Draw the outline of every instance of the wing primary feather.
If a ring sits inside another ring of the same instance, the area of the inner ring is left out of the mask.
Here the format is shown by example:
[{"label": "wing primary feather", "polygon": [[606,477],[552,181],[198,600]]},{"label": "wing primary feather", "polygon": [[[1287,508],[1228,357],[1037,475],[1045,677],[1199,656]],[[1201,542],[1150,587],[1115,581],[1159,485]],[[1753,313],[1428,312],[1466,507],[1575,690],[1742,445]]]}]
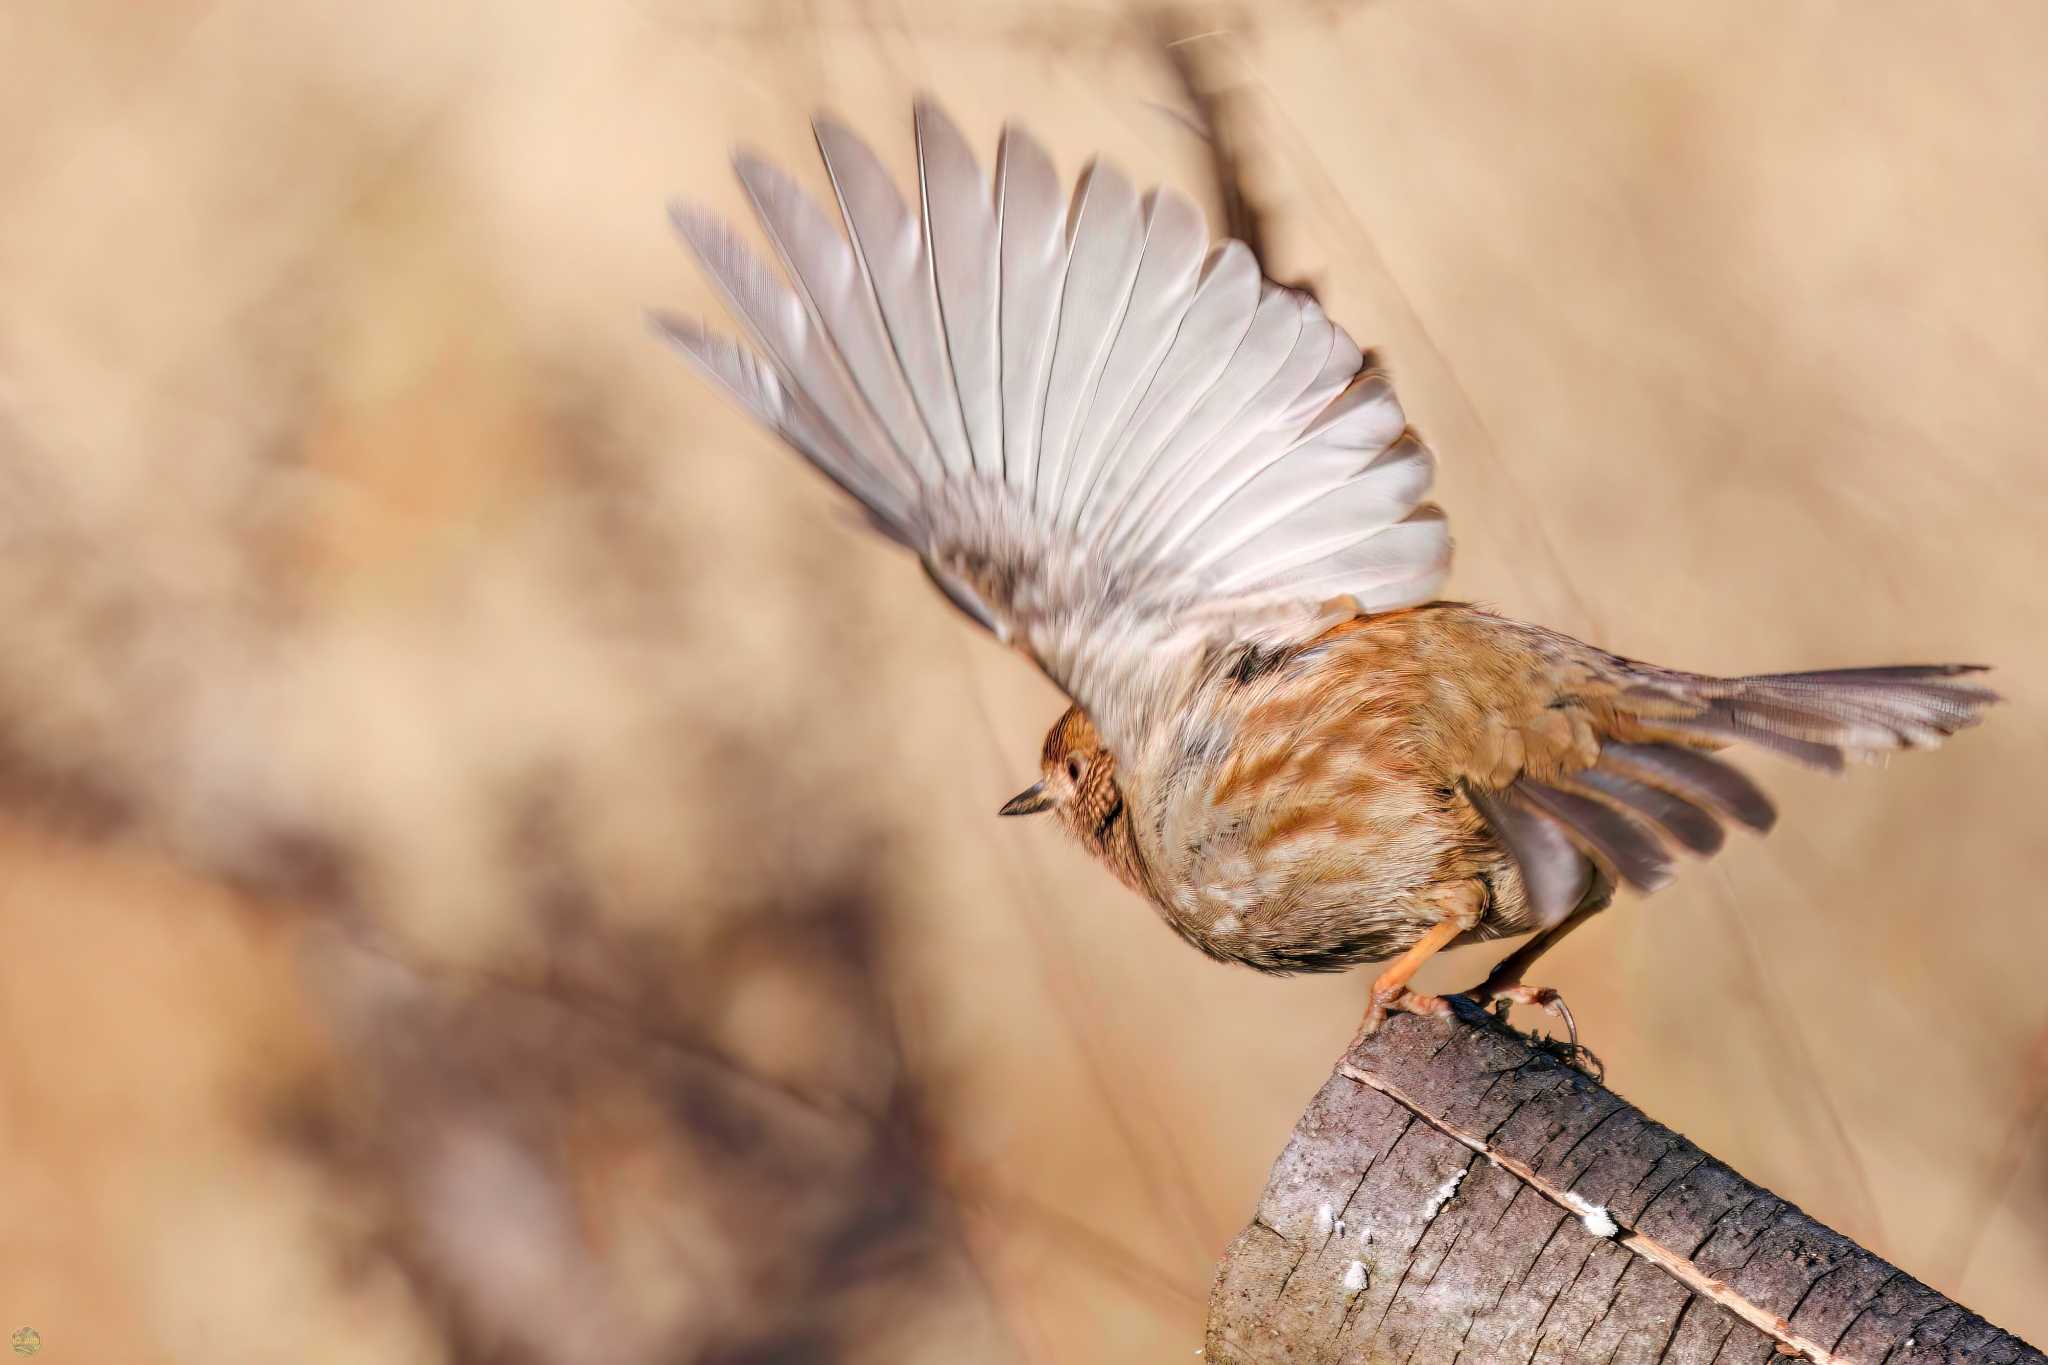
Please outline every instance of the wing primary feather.
[{"label": "wing primary feather", "polygon": [[834,435],[834,444],[854,464],[880,479],[889,479],[869,452],[893,448],[873,412],[861,398],[830,340],[812,326],[803,304],[753,256],[719,220],[683,204],[673,209],[675,225],[739,319],[746,325],[781,378],[784,391],[803,395],[808,411]]},{"label": "wing primary feather", "polygon": [[895,354],[947,477],[963,477],[973,470],[973,461],[945,341],[926,238],[884,168],[867,145],[837,122],[820,116],[813,128],[855,255],[888,332]]},{"label": "wing primary feather", "polygon": [[1087,168],[1077,189],[1071,217],[1065,279],[1043,407],[1044,415],[1033,488],[1040,513],[1051,516],[1063,499],[1076,433],[1084,422],[1136,275],[1143,244],[1137,197],[1128,180],[1112,166],[1098,162]]},{"label": "wing primary feather", "polygon": [[1203,535],[1190,546],[1190,560],[1201,569],[1215,565],[1221,581],[1260,581],[1295,565],[1310,563],[1360,535],[1396,525],[1418,507],[1434,479],[1435,456],[1417,441],[1402,442],[1366,467],[1334,480],[1317,470],[1356,462],[1349,452],[1328,452],[1320,460],[1302,452],[1254,478],[1209,516],[1218,525],[1202,527]]},{"label": "wing primary feather", "polygon": [[938,304],[953,377],[953,390],[978,474],[1000,477],[1003,463],[1002,388],[999,331],[1000,253],[992,195],[965,140],[956,125],[931,102],[920,100],[914,109],[921,195],[933,288]]},{"label": "wing primary feather", "polygon": [[1099,489],[1079,525],[1095,550],[1105,554],[1122,537],[1137,500],[1151,489],[1153,472],[1196,407],[1229,364],[1256,317],[1261,281],[1249,252],[1239,243],[1227,242],[1208,254],[1193,299],[1176,329],[1172,343],[1108,456]]},{"label": "wing primary feather", "polygon": [[1301,312],[1274,287],[1268,286],[1229,360],[1202,393],[1175,430],[1171,431],[1141,478],[1143,482],[1120,517],[1115,538],[1140,560],[1150,561],[1155,544],[1174,530],[1169,517],[1176,491],[1187,486],[1190,467],[1212,450],[1217,437],[1273,377],[1292,351],[1302,326]]},{"label": "wing primary feather", "polygon": [[[1141,197],[1114,167],[1093,162],[1068,194],[1044,149],[1019,128],[1005,128],[988,177],[957,126],[930,102],[915,105],[916,200],[908,200],[868,145],[828,116],[813,122],[838,218],[783,173],[746,151],[733,162],[782,272],[763,267],[725,227],[690,209],[676,220],[755,350],[715,338],[693,323],[665,322],[667,337],[745,409],[863,504],[885,533],[916,548],[944,594],[977,621],[1029,652],[1117,744],[1118,706],[1135,716],[1164,676],[1158,651],[1211,647],[1218,638],[1290,643],[1320,620],[1326,599],[1347,594],[1372,611],[1429,600],[1443,581],[1452,547],[1441,512],[1423,502],[1433,470],[1368,356],[1309,296],[1268,283],[1241,242],[1209,246],[1205,218],[1186,197],[1161,189]],[[1816,710],[1906,739],[1959,722],[1947,677],[1888,675],[1884,702],[1809,697],[1810,684],[1757,683],[1744,703],[1754,723],[1793,729]]]},{"label": "wing primary feather", "polygon": [[1710,812],[1664,789],[1595,767],[1573,773],[1568,788],[1578,795],[1588,795],[1647,819],[1683,847],[1706,857],[1718,852],[1725,843],[1725,832]]},{"label": "wing primary feather", "polygon": [[1282,576],[1257,582],[1237,577],[1217,582],[1216,591],[1245,605],[1277,599],[1320,602],[1339,595],[1355,596],[1363,610],[1376,612],[1432,600],[1438,595],[1449,570],[1453,547],[1444,513],[1433,504],[1424,504],[1395,525],[1363,534],[1356,541],[1310,563],[1287,569]]},{"label": "wing primary feather", "polygon": [[1640,890],[1653,891],[1668,883],[1672,874],[1672,858],[1655,836],[1632,817],[1588,797],[1578,795],[1523,778],[1514,787],[1528,803],[1560,823],[1587,853],[1606,864],[1622,879]]},{"label": "wing primary feather", "polygon": [[1164,363],[1181,323],[1193,301],[1206,249],[1206,231],[1199,210],[1182,196],[1159,189],[1143,200],[1144,244],[1126,306],[1084,422],[1077,433],[1064,496],[1057,515],[1061,525],[1076,526],[1100,488],[1116,440],[1126,431],[1155,374]]},{"label": "wing primary feather", "polygon": [[1776,809],[1767,795],[1742,770],[1701,751],[1669,745],[1643,745],[1610,740],[1603,745],[1598,766],[1638,781],[1663,787],[1697,804],[1709,806],[1756,831],[1767,831],[1776,823]]},{"label": "wing primary feather", "polygon": [[1514,791],[1488,792],[1468,784],[1464,793],[1515,860],[1529,904],[1542,928],[1560,923],[1576,909],[1592,886],[1595,870],[1557,821],[1526,804]]},{"label": "wing primary feather", "polygon": [[[1173,557],[1202,532],[1214,540],[1213,524],[1239,521],[1236,495],[1253,480],[1296,467],[1289,437],[1301,425],[1285,426],[1290,412],[1301,404],[1303,394],[1320,382],[1336,330],[1313,304],[1300,308],[1294,342],[1268,379],[1207,443],[1207,448],[1181,461],[1173,494],[1162,501],[1157,518],[1163,530],[1149,543],[1148,552],[1155,558]],[[1191,562],[1203,563],[1203,556],[1191,555]]]},{"label": "wing primary feather", "polygon": [[999,326],[1002,372],[1003,478],[1010,487],[1028,492],[1033,485],[1044,420],[1044,400],[1065,278],[1065,225],[1059,184],[1049,157],[1034,138],[1011,126],[1001,136],[996,173],[1000,279]]},{"label": "wing primary feather", "polygon": [[859,462],[814,415],[799,396],[788,393],[767,363],[729,339],[713,335],[692,319],[656,314],[650,319],[658,332],[765,426],[778,433],[812,465],[862,504],[879,530],[901,544],[916,545],[918,516],[903,491]]},{"label": "wing primary feather", "polygon": [[907,383],[873,296],[845,236],[826,217],[822,210],[779,169],[744,151],[735,157],[735,169],[771,242],[816,325],[828,335],[861,395],[890,438],[881,454],[909,481],[919,482],[939,477],[939,459]]}]

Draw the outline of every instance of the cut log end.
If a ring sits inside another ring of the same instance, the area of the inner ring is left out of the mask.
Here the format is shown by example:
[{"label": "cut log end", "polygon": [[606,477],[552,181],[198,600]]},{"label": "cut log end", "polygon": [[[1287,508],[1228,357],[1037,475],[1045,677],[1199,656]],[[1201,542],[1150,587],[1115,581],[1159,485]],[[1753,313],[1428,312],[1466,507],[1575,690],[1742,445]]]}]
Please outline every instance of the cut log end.
[{"label": "cut log end", "polygon": [[1347,1057],[1309,1106],[1273,1171],[1257,1216],[1226,1253],[1211,1296],[1204,1360],[1212,1364],[1400,1361],[1415,1365],[1585,1361],[1645,1365],[1806,1360],[1845,1365],[1973,1362],[2048,1365],[2048,1358],[1755,1185],[1597,1083],[1503,1028],[1473,1020],[1397,1016]]}]

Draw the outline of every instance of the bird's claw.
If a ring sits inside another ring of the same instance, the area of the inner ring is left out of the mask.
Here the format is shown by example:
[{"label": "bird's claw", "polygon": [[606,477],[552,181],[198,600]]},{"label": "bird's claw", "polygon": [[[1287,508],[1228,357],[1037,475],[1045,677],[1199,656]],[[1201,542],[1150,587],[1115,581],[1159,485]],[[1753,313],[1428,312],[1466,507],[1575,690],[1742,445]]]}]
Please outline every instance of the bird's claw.
[{"label": "bird's claw", "polygon": [[1363,1020],[1353,1042],[1354,1046],[1372,1035],[1385,1021],[1389,1014],[1397,1012],[1429,1016],[1449,1016],[1454,1012],[1451,1003],[1443,997],[1418,993],[1404,986],[1386,991],[1372,992]]},{"label": "bird's claw", "polygon": [[1558,1018],[1567,1030],[1569,1048],[1579,1048],[1579,1038],[1573,1015],[1557,991],[1547,987],[1533,987],[1519,983],[1495,985],[1488,983],[1463,994],[1483,1008],[1491,1009],[1498,1018],[1505,1019],[1511,1007],[1518,1004],[1540,1007]]}]

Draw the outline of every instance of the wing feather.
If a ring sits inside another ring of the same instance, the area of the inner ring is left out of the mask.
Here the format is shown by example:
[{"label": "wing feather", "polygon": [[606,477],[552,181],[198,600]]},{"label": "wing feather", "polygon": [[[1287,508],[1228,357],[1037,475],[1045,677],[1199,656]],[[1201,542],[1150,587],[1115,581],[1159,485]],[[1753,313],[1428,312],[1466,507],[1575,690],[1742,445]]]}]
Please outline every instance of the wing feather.
[{"label": "wing feather", "polygon": [[1189,561],[1200,569],[1217,565],[1226,581],[1239,574],[1258,582],[1294,565],[1310,563],[1356,538],[1397,524],[1418,507],[1434,479],[1435,456],[1418,442],[1404,440],[1359,470],[1355,454],[1340,450],[1310,450],[1259,473],[1232,494],[1229,501],[1190,531]]},{"label": "wing feather", "polygon": [[[688,323],[664,322],[665,334],[743,406],[865,505],[881,528],[920,553],[932,578],[963,611],[1025,649],[1087,709],[1115,748],[1120,715],[1141,711],[1167,651],[1193,655],[1233,639],[1307,638],[1327,599],[1348,594],[1373,611],[1428,600],[1445,575],[1451,547],[1442,513],[1424,504],[1434,460],[1411,435],[1385,378],[1309,296],[1263,281],[1248,249],[1232,241],[1211,249],[1200,212],[1171,190],[1140,195],[1115,167],[1092,164],[1069,200],[1044,149],[1019,129],[1004,131],[991,182],[954,124],[934,105],[915,108],[919,195],[909,206],[870,147],[827,117],[814,126],[845,234],[787,176],[747,154],[735,166],[789,282],[776,278],[707,214],[680,210],[676,222],[761,354],[760,360]],[[1747,699],[1787,728],[1814,708],[1789,688]],[[1927,708],[1905,691],[1878,721],[1903,734]]]},{"label": "wing feather", "polygon": [[1668,883],[1674,870],[1671,855],[1653,833],[1639,819],[1593,799],[1525,779],[1515,783],[1515,788],[1530,805],[1559,823],[1567,833],[1594,860],[1638,890],[1653,891]]},{"label": "wing feather", "polygon": [[1757,831],[1768,831],[1776,821],[1776,811],[1769,797],[1743,772],[1729,764],[1699,751],[1665,745],[1639,745],[1610,740],[1603,745],[1599,766],[1614,773],[1665,788],[1695,804],[1711,808]]},{"label": "wing feather", "polygon": [[931,103],[920,100],[915,115],[924,219],[952,376],[976,472],[998,478],[1002,471],[1001,363],[999,337],[1000,248],[993,196],[959,128]]},{"label": "wing feather", "polygon": [[999,149],[997,179],[999,227],[1000,323],[1005,480],[1011,487],[1029,491],[1036,476],[1035,454],[1040,447],[1047,379],[1065,279],[1066,246],[1061,188],[1049,156],[1030,135],[1011,127],[1005,130]]},{"label": "wing feather", "polygon": [[1687,850],[1707,857],[1719,851],[1725,842],[1725,832],[1711,813],[1686,799],[1661,788],[1625,777],[1597,766],[1574,774],[1569,785],[1583,795],[1590,795],[1645,818]]},{"label": "wing feather", "polygon": [[1083,513],[1080,526],[1099,545],[1116,535],[1169,443],[1234,357],[1257,314],[1261,278],[1249,251],[1234,240],[1216,249],[1208,256],[1195,296],[1123,436],[1113,445],[1099,490]]},{"label": "wing feather", "polygon": [[817,326],[831,338],[864,400],[887,431],[892,461],[911,484],[940,477],[939,458],[895,355],[873,295],[847,240],[828,220],[822,210],[781,171],[745,152],[735,158],[735,169],[773,246]]},{"label": "wing feather", "polygon": [[1181,195],[1157,190],[1145,202],[1145,244],[1123,319],[1101,375],[1089,413],[1076,438],[1066,492],[1056,513],[1060,525],[1077,526],[1103,479],[1116,439],[1126,431],[1153,379],[1166,360],[1181,323],[1193,303],[1207,247],[1207,234],[1198,209]]},{"label": "wing feather", "polygon": [[934,286],[930,253],[923,233],[878,159],[867,146],[838,123],[821,117],[815,124],[815,134],[857,257],[883,319],[896,357],[948,477],[965,477],[974,468],[959,398],[953,382]]},{"label": "wing feather", "polygon": [[[1261,435],[1271,432],[1283,439],[1292,434],[1283,424],[1304,393],[1321,378],[1336,331],[1316,306],[1298,309],[1299,327],[1291,347],[1273,374],[1203,449],[1182,463],[1171,495],[1164,500],[1155,520],[1161,528],[1146,550],[1154,559],[1171,555],[1250,480],[1279,468],[1282,475],[1292,470],[1295,462],[1267,461],[1262,467],[1255,448]],[[1298,432],[1301,424],[1298,418],[1292,431]]]},{"label": "wing feather", "polygon": [[[786,387],[804,393],[807,408],[863,466],[881,473],[894,446],[872,411],[854,389],[841,359],[828,338],[812,325],[803,303],[753,256],[719,220],[693,207],[678,204],[672,211],[674,222],[728,302],[773,364]],[[912,485],[899,485],[907,496]]]},{"label": "wing feather", "polygon": [[1433,504],[1425,504],[1392,526],[1368,531],[1353,541],[1313,561],[1261,577],[1243,571],[1217,581],[1217,592],[1250,604],[1274,604],[1297,597],[1322,601],[1342,595],[1352,595],[1365,612],[1382,612],[1434,599],[1449,571],[1452,545],[1444,512]]},{"label": "wing feather", "polygon": [[1125,545],[1148,547],[1170,530],[1169,515],[1177,490],[1184,486],[1194,466],[1205,458],[1231,422],[1275,376],[1292,352],[1302,330],[1302,312],[1286,292],[1268,284],[1233,354],[1176,428],[1161,434],[1160,448],[1147,458],[1147,469],[1121,518],[1114,537]]},{"label": "wing feather", "polygon": [[1594,867],[1568,835],[1560,822],[1526,802],[1517,791],[1487,792],[1469,787],[1465,794],[1514,857],[1523,882],[1525,895],[1540,927],[1552,927],[1566,918],[1585,898],[1594,884]]},{"label": "wing feather", "polygon": [[1034,493],[1039,514],[1053,519],[1063,499],[1077,433],[1083,427],[1127,306],[1143,250],[1143,228],[1137,196],[1129,181],[1112,167],[1097,164],[1085,174],[1077,200],[1052,364],[1044,403],[1046,417],[1041,436]]},{"label": "wing feather", "polygon": [[865,506],[881,530],[900,543],[915,544],[917,513],[899,486],[876,473],[857,453],[844,445],[817,417],[804,399],[789,392],[762,359],[726,338],[711,335],[692,319],[656,316],[656,329],[755,419],[780,432],[812,464]]}]

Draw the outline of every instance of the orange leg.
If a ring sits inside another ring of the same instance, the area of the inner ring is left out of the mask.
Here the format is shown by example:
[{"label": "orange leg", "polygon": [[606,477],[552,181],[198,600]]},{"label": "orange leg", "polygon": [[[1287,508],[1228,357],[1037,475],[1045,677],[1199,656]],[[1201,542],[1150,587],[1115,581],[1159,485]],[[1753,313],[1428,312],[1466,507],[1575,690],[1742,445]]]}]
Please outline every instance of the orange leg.
[{"label": "orange leg", "polygon": [[1578,1039],[1574,1018],[1555,989],[1524,985],[1524,975],[1541,956],[1579,926],[1610,903],[1610,896],[1589,898],[1562,921],[1534,935],[1519,948],[1501,961],[1478,987],[1462,993],[1482,1005],[1499,1007],[1511,1004],[1536,1005],[1557,1016],[1566,1025],[1571,1043],[1576,1046]]},{"label": "orange leg", "polygon": [[1439,997],[1422,995],[1409,991],[1407,983],[1427,960],[1457,939],[1470,926],[1458,920],[1444,920],[1436,924],[1380,974],[1371,988],[1367,1008],[1354,1042],[1373,1034],[1392,1010],[1421,1014],[1447,1013],[1450,1007]]}]

